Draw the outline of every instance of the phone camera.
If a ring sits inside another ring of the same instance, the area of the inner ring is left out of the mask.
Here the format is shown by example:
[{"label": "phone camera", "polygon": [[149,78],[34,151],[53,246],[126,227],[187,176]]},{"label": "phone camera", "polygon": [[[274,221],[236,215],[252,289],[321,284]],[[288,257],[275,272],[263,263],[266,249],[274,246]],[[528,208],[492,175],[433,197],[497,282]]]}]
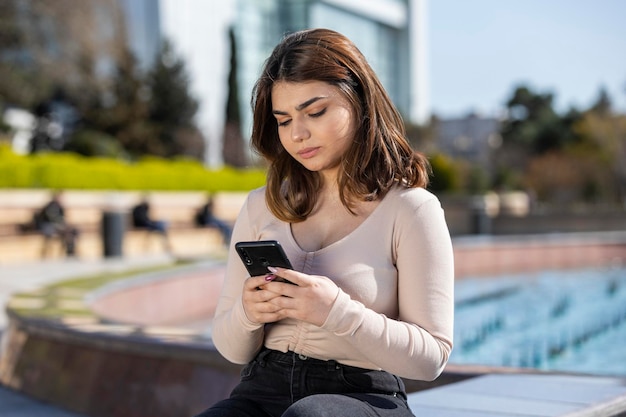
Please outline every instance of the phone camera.
[{"label": "phone camera", "polygon": [[246,251],[242,249],[240,252],[246,265],[251,265],[253,262]]}]

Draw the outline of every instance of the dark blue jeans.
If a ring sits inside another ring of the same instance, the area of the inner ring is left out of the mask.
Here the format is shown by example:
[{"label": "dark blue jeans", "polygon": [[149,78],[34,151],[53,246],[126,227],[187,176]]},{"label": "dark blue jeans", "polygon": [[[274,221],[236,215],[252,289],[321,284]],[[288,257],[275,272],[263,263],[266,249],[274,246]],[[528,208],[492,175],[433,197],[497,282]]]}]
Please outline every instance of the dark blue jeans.
[{"label": "dark blue jeans", "polygon": [[407,405],[404,384],[400,378],[387,372],[371,370],[343,365],[333,361],[325,361],[301,356],[292,352],[284,353],[271,350],[263,350],[242,370],[240,383],[233,390],[230,397],[217,403],[196,417],[320,417],[324,416],[333,417],[342,416],[401,417],[414,416]]}]

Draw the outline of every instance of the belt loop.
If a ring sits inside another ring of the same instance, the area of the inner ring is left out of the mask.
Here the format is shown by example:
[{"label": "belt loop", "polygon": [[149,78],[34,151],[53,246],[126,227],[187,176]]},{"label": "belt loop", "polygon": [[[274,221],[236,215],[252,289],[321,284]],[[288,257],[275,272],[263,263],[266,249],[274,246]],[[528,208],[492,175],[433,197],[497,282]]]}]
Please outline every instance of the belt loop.
[{"label": "belt loop", "polygon": [[338,370],[341,368],[341,364],[334,360],[331,360],[327,361],[327,370],[329,371]]},{"label": "belt loop", "polygon": [[264,346],[258,354],[257,353],[256,359],[260,366],[265,366],[266,362],[266,358],[270,353],[272,351],[266,348]]}]

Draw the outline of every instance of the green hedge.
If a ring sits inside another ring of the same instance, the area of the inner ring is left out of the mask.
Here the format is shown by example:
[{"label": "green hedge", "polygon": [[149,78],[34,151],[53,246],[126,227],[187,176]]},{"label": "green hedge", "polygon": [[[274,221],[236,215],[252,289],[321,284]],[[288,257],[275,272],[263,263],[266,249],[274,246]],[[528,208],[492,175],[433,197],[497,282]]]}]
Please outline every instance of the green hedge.
[{"label": "green hedge", "polygon": [[49,153],[24,156],[13,153],[8,145],[0,145],[0,188],[88,189],[101,190],[179,190],[216,192],[217,191],[246,191],[265,185],[265,171],[258,169],[239,170],[227,167],[217,170],[209,170],[197,161],[180,159],[176,160],[167,160],[155,158],[145,158],[137,162],[129,163],[113,159],[85,157],[72,153]]}]

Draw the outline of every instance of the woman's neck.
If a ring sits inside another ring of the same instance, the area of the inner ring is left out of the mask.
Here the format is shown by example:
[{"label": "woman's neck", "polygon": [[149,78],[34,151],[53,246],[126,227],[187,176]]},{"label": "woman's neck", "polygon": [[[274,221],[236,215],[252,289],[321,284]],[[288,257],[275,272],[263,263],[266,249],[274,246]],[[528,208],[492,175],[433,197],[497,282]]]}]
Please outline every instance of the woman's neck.
[{"label": "woman's neck", "polygon": [[336,176],[324,175],[322,177],[322,181],[320,189],[318,191],[318,201],[340,201],[340,192]]}]

